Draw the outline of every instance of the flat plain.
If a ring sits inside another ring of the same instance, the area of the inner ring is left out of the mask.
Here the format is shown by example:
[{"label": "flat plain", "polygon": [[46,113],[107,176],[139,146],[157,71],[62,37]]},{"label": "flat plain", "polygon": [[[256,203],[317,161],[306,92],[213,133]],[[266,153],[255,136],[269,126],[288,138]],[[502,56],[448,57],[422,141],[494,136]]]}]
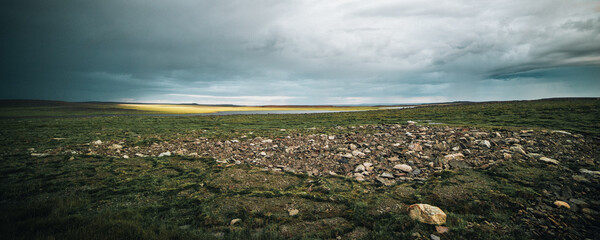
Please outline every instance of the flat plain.
[{"label": "flat plain", "polygon": [[[199,113],[205,110],[179,110],[157,106],[152,108],[105,103],[15,102],[5,103],[0,109],[0,185],[0,239],[362,239],[432,239],[432,234],[443,239],[596,239],[600,238],[600,148],[600,99],[554,99],[526,101],[425,105],[407,109],[376,110],[364,107],[349,107],[341,110],[371,110],[362,111],[310,114],[202,116],[148,116],[157,113]],[[447,214],[447,221],[442,227],[418,222],[408,216],[407,207],[418,202],[437,206]]]}]

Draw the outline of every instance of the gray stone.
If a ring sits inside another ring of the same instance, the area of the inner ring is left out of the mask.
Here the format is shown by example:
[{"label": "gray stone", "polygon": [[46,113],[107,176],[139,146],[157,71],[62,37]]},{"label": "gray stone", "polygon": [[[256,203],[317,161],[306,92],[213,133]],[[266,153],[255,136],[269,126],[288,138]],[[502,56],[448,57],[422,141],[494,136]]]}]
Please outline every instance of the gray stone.
[{"label": "gray stone", "polygon": [[417,168],[416,169],[415,168],[411,174],[411,176],[415,177],[419,175],[420,173],[421,175],[421,170]]},{"label": "gray stone", "polygon": [[431,234],[430,237],[431,240],[440,240],[440,237],[433,234]]}]

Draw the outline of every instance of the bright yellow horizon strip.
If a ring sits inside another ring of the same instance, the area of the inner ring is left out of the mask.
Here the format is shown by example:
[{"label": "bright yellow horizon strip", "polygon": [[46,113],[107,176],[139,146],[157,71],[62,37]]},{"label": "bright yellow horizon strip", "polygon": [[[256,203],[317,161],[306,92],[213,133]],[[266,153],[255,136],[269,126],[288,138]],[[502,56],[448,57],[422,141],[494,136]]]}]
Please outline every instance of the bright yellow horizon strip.
[{"label": "bright yellow horizon strip", "polygon": [[373,110],[381,109],[378,107],[246,107],[212,106],[186,105],[156,104],[118,104],[117,106],[125,109],[129,109],[153,112],[177,114],[211,113],[230,111],[271,111],[282,110],[317,111],[321,110],[338,111],[350,111]]}]

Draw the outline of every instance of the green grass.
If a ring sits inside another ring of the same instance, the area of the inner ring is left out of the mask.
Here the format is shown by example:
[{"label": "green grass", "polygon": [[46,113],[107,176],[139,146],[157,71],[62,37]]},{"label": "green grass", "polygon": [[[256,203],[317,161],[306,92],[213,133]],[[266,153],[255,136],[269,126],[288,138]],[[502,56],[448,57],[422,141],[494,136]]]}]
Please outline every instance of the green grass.
[{"label": "green grass", "polygon": [[[62,239],[94,238],[175,239],[212,238],[214,233],[232,237],[262,236],[275,237],[305,237],[328,238],[346,234],[359,227],[370,231],[363,236],[368,239],[393,239],[409,237],[416,232],[426,235],[434,227],[410,221],[405,213],[405,208],[419,199],[442,208],[449,214],[448,226],[452,231],[445,236],[450,238],[509,239],[532,235],[513,219],[515,213],[530,201],[539,199],[537,186],[524,186],[519,182],[510,180],[514,176],[523,174],[536,179],[541,187],[558,173],[533,165],[505,164],[488,171],[467,170],[456,172],[444,172],[426,184],[410,183],[389,187],[379,187],[337,177],[318,178],[260,171],[251,167],[242,165],[225,168],[216,166],[212,159],[194,159],[182,157],[117,159],[88,156],[78,156],[69,161],[70,156],[55,155],[41,158],[32,158],[26,155],[3,156],[0,193],[4,203],[0,209],[4,214],[1,221],[3,239],[57,238]],[[503,229],[467,225],[485,221],[507,227]],[[299,209],[299,216],[289,216],[287,209]],[[233,218],[243,219],[238,225],[228,226]],[[306,190],[311,184],[313,191]]]},{"label": "green grass", "polygon": [[[0,239],[269,239],[285,238],[308,239],[322,238],[407,239],[426,239],[435,231],[433,226],[417,223],[409,219],[405,211],[408,205],[418,202],[426,202],[440,207],[447,213],[450,232],[441,236],[447,239],[528,239],[540,237],[539,232],[528,227],[518,212],[547,199],[540,193],[555,186],[558,180],[576,195],[598,187],[577,182],[565,175],[563,167],[576,169],[575,165],[556,166],[524,161],[503,162],[487,170],[444,171],[432,177],[425,183],[408,183],[387,187],[370,185],[341,177],[311,177],[304,175],[267,172],[245,165],[226,167],[216,165],[214,160],[177,156],[162,158],[153,157],[124,159],[101,156],[72,155],[64,152],[44,157],[31,157],[27,149],[34,148],[38,151],[83,147],[95,140],[124,142],[139,146],[146,146],[179,138],[196,138],[229,139],[243,135],[275,137],[285,135],[323,133],[344,133],[354,130],[343,127],[370,124],[404,124],[408,120],[416,120],[423,124],[434,122],[460,126],[496,129],[501,128],[532,128],[569,131],[582,134],[589,139],[600,137],[600,101],[595,99],[511,102],[421,107],[412,109],[304,115],[254,115],[175,117],[132,116],[79,118],[0,118],[0,233]],[[598,224],[598,220],[586,219],[574,212],[559,212],[569,219],[557,219],[582,230]],[[56,115],[87,114],[78,110],[57,107]],[[22,108],[2,109],[2,116],[8,116]],[[298,216],[289,216],[287,209],[299,209]],[[237,217],[243,220],[231,227],[229,222]]]}]

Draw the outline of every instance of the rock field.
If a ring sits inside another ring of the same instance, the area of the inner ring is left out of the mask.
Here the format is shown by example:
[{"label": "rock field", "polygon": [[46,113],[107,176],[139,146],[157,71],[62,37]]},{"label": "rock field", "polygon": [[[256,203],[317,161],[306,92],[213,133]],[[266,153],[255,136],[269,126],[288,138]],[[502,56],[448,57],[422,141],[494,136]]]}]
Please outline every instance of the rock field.
[{"label": "rock field", "polygon": [[[344,134],[335,135],[315,134],[294,134],[275,138],[261,137],[250,138],[244,135],[238,138],[223,141],[204,138],[180,138],[174,141],[154,143],[149,146],[134,146],[130,143],[113,141],[105,142],[98,140],[90,143],[69,148],[60,148],[44,153],[32,153],[32,155],[65,153],[93,155],[104,155],[122,158],[154,156],[161,157],[180,155],[215,158],[221,164],[239,164],[246,163],[264,168],[265,170],[304,173],[312,176],[333,175],[344,175],[360,181],[367,181],[389,185],[401,181],[425,181],[431,173],[447,169],[474,168],[485,169],[502,161],[521,160],[539,161],[549,164],[559,165],[567,163],[571,165],[581,166],[594,165],[593,149],[595,145],[581,135],[562,131],[507,130],[493,131],[442,126],[418,126],[413,121],[406,125],[370,125],[350,127],[338,127]],[[600,172],[588,170],[582,167],[578,171],[598,177]]]}]

